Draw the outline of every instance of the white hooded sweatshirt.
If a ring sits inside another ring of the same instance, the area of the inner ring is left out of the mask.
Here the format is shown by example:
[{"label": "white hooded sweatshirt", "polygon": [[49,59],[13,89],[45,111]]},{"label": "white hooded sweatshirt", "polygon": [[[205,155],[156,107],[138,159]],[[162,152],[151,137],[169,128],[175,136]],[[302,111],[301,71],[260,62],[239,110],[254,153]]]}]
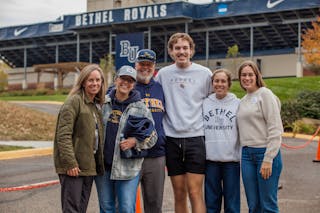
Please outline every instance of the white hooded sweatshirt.
[{"label": "white hooded sweatshirt", "polygon": [[203,115],[205,136],[206,154],[206,159],[211,161],[224,162],[240,162],[240,148],[237,125],[236,116],[240,100],[232,93],[228,93],[227,96],[222,99],[217,99],[214,93],[209,96],[205,100],[203,104]]}]

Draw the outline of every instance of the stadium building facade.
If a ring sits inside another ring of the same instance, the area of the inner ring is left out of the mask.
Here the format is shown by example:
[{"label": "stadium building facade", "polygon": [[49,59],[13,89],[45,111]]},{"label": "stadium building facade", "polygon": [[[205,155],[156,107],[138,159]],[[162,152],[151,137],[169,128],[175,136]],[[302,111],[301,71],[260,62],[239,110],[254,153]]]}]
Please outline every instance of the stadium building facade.
[{"label": "stadium building facade", "polygon": [[[172,62],[166,51],[168,38],[175,32],[188,32],[194,40],[196,45],[196,53],[193,60],[208,67],[213,70],[221,66],[230,69],[236,77],[236,68],[243,59],[251,59],[257,61],[264,77],[301,76],[303,60],[301,53],[301,35],[305,29],[311,27],[311,23],[319,14],[320,0],[310,0],[306,1],[296,0],[215,0],[211,3],[202,5],[193,4],[186,1],[126,0],[87,0],[87,13],[65,15],[56,21],[35,24],[0,28],[0,58],[11,66],[9,84],[20,84],[23,79],[25,89],[29,83],[49,81],[54,82],[55,75],[43,73],[40,77],[36,75],[34,66],[38,64],[52,64],[72,62],[80,62],[99,63],[100,59],[107,54],[115,55],[116,68],[118,66],[124,55],[130,62],[138,48],[151,48],[158,54],[157,62],[160,67]],[[228,48],[236,44],[239,48],[239,57],[226,59]],[[74,73],[66,72],[64,77],[65,85],[73,84]],[[129,40],[137,35],[140,40],[139,45],[132,45]],[[129,38],[127,44],[120,39],[122,34]],[[123,53],[127,49],[127,56]]]}]

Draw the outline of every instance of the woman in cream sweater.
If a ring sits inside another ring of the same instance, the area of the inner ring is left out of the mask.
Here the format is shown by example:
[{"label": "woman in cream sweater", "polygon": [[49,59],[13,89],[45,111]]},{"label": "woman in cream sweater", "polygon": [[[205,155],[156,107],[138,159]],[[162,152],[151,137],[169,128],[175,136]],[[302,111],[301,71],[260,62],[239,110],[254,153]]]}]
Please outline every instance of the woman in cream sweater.
[{"label": "woman in cream sweater", "polygon": [[237,115],[237,120],[239,129],[240,143],[242,147],[241,165],[242,177],[248,204],[249,212],[259,213],[266,212],[279,212],[278,204],[277,200],[278,184],[279,179],[282,168],[282,163],[280,149],[282,138],[283,128],[280,113],[280,101],[270,90],[266,88],[259,70],[256,64],[251,61],[244,61],[239,68],[239,79],[241,87],[248,93],[241,99]]}]

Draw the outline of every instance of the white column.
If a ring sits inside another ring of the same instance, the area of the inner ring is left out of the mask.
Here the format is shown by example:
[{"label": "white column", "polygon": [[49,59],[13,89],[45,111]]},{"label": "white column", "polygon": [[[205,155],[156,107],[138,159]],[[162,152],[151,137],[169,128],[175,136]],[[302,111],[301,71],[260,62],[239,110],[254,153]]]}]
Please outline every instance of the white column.
[{"label": "white column", "polygon": [[54,86],[54,90],[57,90],[58,88],[58,79],[57,74],[54,74],[54,80],[53,78]]},{"label": "white column", "polygon": [[302,59],[301,48],[301,22],[299,22],[298,25],[298,59],[296,65],[296,77],[303,77]]},{"label": "white column", "polygon": [[79,73],[81,72],[75,72],[74,77],[74,85],[75,85],[79,76]]},{"label": "white column", "polygon": [[296,66],[296,77],[303,77],[303,70],[301,61],[297,61]]}]

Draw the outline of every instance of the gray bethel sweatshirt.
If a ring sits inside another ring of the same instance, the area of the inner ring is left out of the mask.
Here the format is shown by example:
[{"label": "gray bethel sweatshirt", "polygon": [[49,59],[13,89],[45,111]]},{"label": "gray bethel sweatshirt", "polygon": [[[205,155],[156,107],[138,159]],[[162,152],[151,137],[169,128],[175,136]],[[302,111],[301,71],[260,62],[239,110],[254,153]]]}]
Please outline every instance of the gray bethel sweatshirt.
[{"label": "gray bethel sweatshirt", "polygon": [[211,92],[211,80],[212,72],[207,68],[201,65],[193,63],[190,66],[184,69],[179,68],[174,64],[165,67],[159,70],[156,80],[162,85],[165,97],[165,103],[166,113],[163,120],[164,129],[167,136],[178,138],[184,138],[200,136],[204,136],[202,112],[202,104],[204,100]]},{"label": "gray bethel sweatshirt", "polygon": [[240,162],[240,148],[237,125],[236,116],[240,100],[232,93],[228,93],[227,96],[222,99],[217,99],[215,94],[211,94],[203,103],[203,111],[204,127],[205,135],[206,155],[206,159],[211,161],[226,162]]}]

